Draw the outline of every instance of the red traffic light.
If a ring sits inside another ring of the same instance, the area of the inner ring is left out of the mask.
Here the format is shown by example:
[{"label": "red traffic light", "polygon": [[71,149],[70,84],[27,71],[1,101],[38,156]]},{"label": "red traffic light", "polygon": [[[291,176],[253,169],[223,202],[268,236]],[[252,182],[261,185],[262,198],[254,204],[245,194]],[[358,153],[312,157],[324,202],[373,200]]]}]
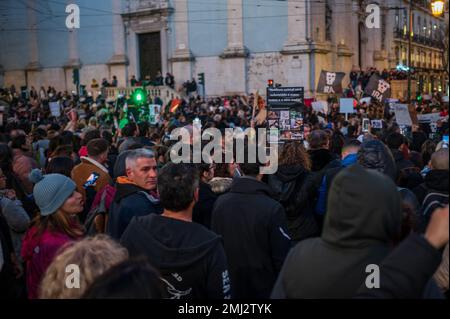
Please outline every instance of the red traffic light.
[{"label": "red traffic light", "polygon": [[273,87],[274,83],[273,79],[269,79],[268,81],[268,85],[269,87]]}]

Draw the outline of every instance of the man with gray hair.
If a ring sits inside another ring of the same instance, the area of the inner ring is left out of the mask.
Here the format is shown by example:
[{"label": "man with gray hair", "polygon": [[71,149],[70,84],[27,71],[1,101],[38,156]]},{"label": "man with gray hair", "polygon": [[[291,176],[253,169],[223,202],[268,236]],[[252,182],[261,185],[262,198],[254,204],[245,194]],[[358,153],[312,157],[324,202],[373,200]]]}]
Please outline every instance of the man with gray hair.
[{"label": "man with gray hair", "polygon": [[125,168],[126,176],[119,176],[116,181],[116,188],[117,190],[110,208],[107,226],[107,233],[115,239],[119,240],[124,231],[133,217],[138,216],[144,216],[154,213],[159,214],[162,212],[156,190],[157,184],[157,163],[153,152],[147,149],[137,149],[129,152],[126,157],[125,162]]}]

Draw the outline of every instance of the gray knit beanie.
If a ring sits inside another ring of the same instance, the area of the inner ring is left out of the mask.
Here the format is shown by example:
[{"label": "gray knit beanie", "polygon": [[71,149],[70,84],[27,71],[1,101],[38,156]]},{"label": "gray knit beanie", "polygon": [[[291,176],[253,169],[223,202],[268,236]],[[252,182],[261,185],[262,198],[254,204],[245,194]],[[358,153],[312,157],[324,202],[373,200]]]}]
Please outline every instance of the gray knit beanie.
[{"label": "gray knit beanie", "polygon": [[29,175],[29,180],[34,184],[33,193],[34,199],[40,210],[40,214],[43,216],[47,216],[56,212],[72,194],[76,188],[75,182],[66,176],[59,174],[53,174],[43,175],[39,169],[33,169]]}]

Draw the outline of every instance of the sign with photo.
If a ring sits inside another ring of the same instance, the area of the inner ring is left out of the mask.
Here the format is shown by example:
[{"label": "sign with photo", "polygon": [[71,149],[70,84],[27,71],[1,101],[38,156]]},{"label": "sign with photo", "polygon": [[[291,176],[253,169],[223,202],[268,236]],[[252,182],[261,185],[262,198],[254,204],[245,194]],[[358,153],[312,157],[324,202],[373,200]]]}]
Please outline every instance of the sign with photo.
[{"label": "sign with photo", "polygon": [[269,133],[268,139],[270,143],[274,142],[275,131],[277,132],[280,142],[291,140],[303,140],[303,129],[304,125],[302,113],[296,111],[292,109],[274,109],[269,111],[267,119],[268,123]]}]

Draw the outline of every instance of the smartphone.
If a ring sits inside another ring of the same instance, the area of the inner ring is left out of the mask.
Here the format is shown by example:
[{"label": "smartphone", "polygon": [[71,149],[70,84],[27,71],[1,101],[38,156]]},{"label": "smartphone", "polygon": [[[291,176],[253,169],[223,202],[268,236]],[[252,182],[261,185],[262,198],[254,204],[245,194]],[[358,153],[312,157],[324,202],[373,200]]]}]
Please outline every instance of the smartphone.
[{"label": "smartphone", "polygon": [[363,132],[367,132],[369,131],[370,119],[365,118],[364,120],[363,118],[362,126],[362,130]]},{"label": "smartphone", "polygon": [[99,174],[93,172],[88,178],[83,186],[84,189],[87,189],[88,187],[95,186],[95,184],[99,177]]},{"label": "smartphone", "polygon": [[448,145],[449,143],[449,135],[444,135],[442,140],[444,140],[442,141]]}]

